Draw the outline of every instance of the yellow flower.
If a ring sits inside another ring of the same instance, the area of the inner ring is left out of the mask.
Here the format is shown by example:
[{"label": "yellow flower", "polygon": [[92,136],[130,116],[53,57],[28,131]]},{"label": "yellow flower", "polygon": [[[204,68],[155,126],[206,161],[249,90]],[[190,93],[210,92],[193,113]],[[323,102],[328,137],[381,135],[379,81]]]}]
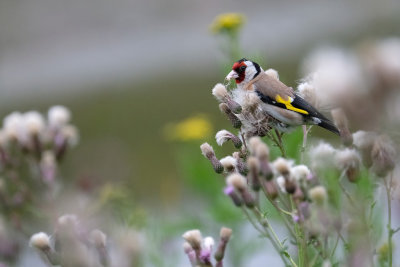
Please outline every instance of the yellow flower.
[{"label": "yellow flower", "polygon": [[164,132],[167,139],[172,140],[186,141],[203,139],[210,136],[212,131],[212,125],[206,117],[202,115],[195,115],[197,116],[190,117],[178,123],[172,123],[165,126]]},{"label": "yellow flower", "polygon": [[216,33],[227,32],[232,32],[236,31],[242,27],[245,21],[245,16],[239,13],[225,13],[217,16],[213,22],[210,26],[212,32],[216,34]]}]

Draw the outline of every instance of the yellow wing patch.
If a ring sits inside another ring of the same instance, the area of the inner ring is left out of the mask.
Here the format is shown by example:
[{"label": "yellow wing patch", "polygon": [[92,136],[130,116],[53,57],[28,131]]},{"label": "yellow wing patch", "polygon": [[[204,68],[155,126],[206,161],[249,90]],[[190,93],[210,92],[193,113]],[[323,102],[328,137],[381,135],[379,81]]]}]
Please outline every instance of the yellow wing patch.
[{"label": "yellow wing patch", "polygon": [[288,110],[290,110],[307,115],[310,114],[307,111],[293,107],[291,103],[292,102],[290,97],[289,96],[287,100],[285,100],[279,95],[276,96],[276,101],[285,105]]}]

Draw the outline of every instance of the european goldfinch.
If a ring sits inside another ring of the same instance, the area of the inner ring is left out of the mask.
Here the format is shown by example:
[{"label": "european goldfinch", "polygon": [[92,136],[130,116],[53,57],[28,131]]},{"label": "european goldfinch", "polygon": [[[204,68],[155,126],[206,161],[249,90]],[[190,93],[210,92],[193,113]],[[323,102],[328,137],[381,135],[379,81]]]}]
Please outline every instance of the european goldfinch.
[{"label": "european goldfinch", "polygon": [[233,64],[232,71],[226,77],[227,80],[235,79],[237,85],[240,90],[249,90],[254,91],[262,102],[262,109],[270,116],[280,122],[280,128],[298,126],[308,124],[319,126],[339,135],[339,131],[333,123],[294,91],[293,88],[287,86],[276,77],[266,74],[258,64],[244,58]]}]

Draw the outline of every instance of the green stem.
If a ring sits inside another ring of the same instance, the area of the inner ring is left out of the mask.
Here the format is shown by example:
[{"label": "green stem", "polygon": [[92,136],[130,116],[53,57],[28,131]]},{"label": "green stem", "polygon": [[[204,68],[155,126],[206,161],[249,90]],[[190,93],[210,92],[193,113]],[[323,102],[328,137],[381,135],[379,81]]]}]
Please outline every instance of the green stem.
[{"label": "green stem", "polygon": [[[266,230],[272,234],[272,238],[279,248],[281,257],[284,257],[283,253],[285,253],[285,255],[289,260],[291,263],[293,267],[297,267],[297,265],[286,249],[284,247],[282,243],[274,230],[271,225],[268,219],[262,215],[262,214],[257,208],[253,208],[252,210],[260,222],[265,228],[266,225],[267,229]],[[265,223],[262,222],[263,219]]]},{"label": "green stem", "polygon": [[[296,241],[298,249],[299,267],[301,267],[305,266],[305,259],[306,253],[305,249],[306,249],[304,241],[304,236],[302,231],[298,223],[295,223],[295,233]],[[290,203],[292,211],[294,211],[294,204],[292,199],[290,196]]]},{"label": "green stem", "polygon": [[388,255],[388,259],[389,267],[392,267],[392,263],[393,259],[392,252],[393,248],[392,247],[392,240],[393,230],[391,224],[391,185],[393,177],[393,173],[390,174],[390,179],[388,182],[386,176],[384,182],[387,196],[387,200],[388,218],[387,230],[388,232],[388,248],[389,252]]}]

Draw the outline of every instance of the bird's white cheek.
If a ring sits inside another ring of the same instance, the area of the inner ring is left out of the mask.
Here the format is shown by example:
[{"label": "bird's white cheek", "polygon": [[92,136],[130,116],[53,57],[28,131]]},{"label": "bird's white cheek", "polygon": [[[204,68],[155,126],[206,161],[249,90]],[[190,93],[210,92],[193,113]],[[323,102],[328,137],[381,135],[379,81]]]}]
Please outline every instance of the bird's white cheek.
[{"label": "bird's white cheek", "polygon": [[235,79],[239,77],[239,76],[233,69],[226,77],[225,79],[228,80]]}]

